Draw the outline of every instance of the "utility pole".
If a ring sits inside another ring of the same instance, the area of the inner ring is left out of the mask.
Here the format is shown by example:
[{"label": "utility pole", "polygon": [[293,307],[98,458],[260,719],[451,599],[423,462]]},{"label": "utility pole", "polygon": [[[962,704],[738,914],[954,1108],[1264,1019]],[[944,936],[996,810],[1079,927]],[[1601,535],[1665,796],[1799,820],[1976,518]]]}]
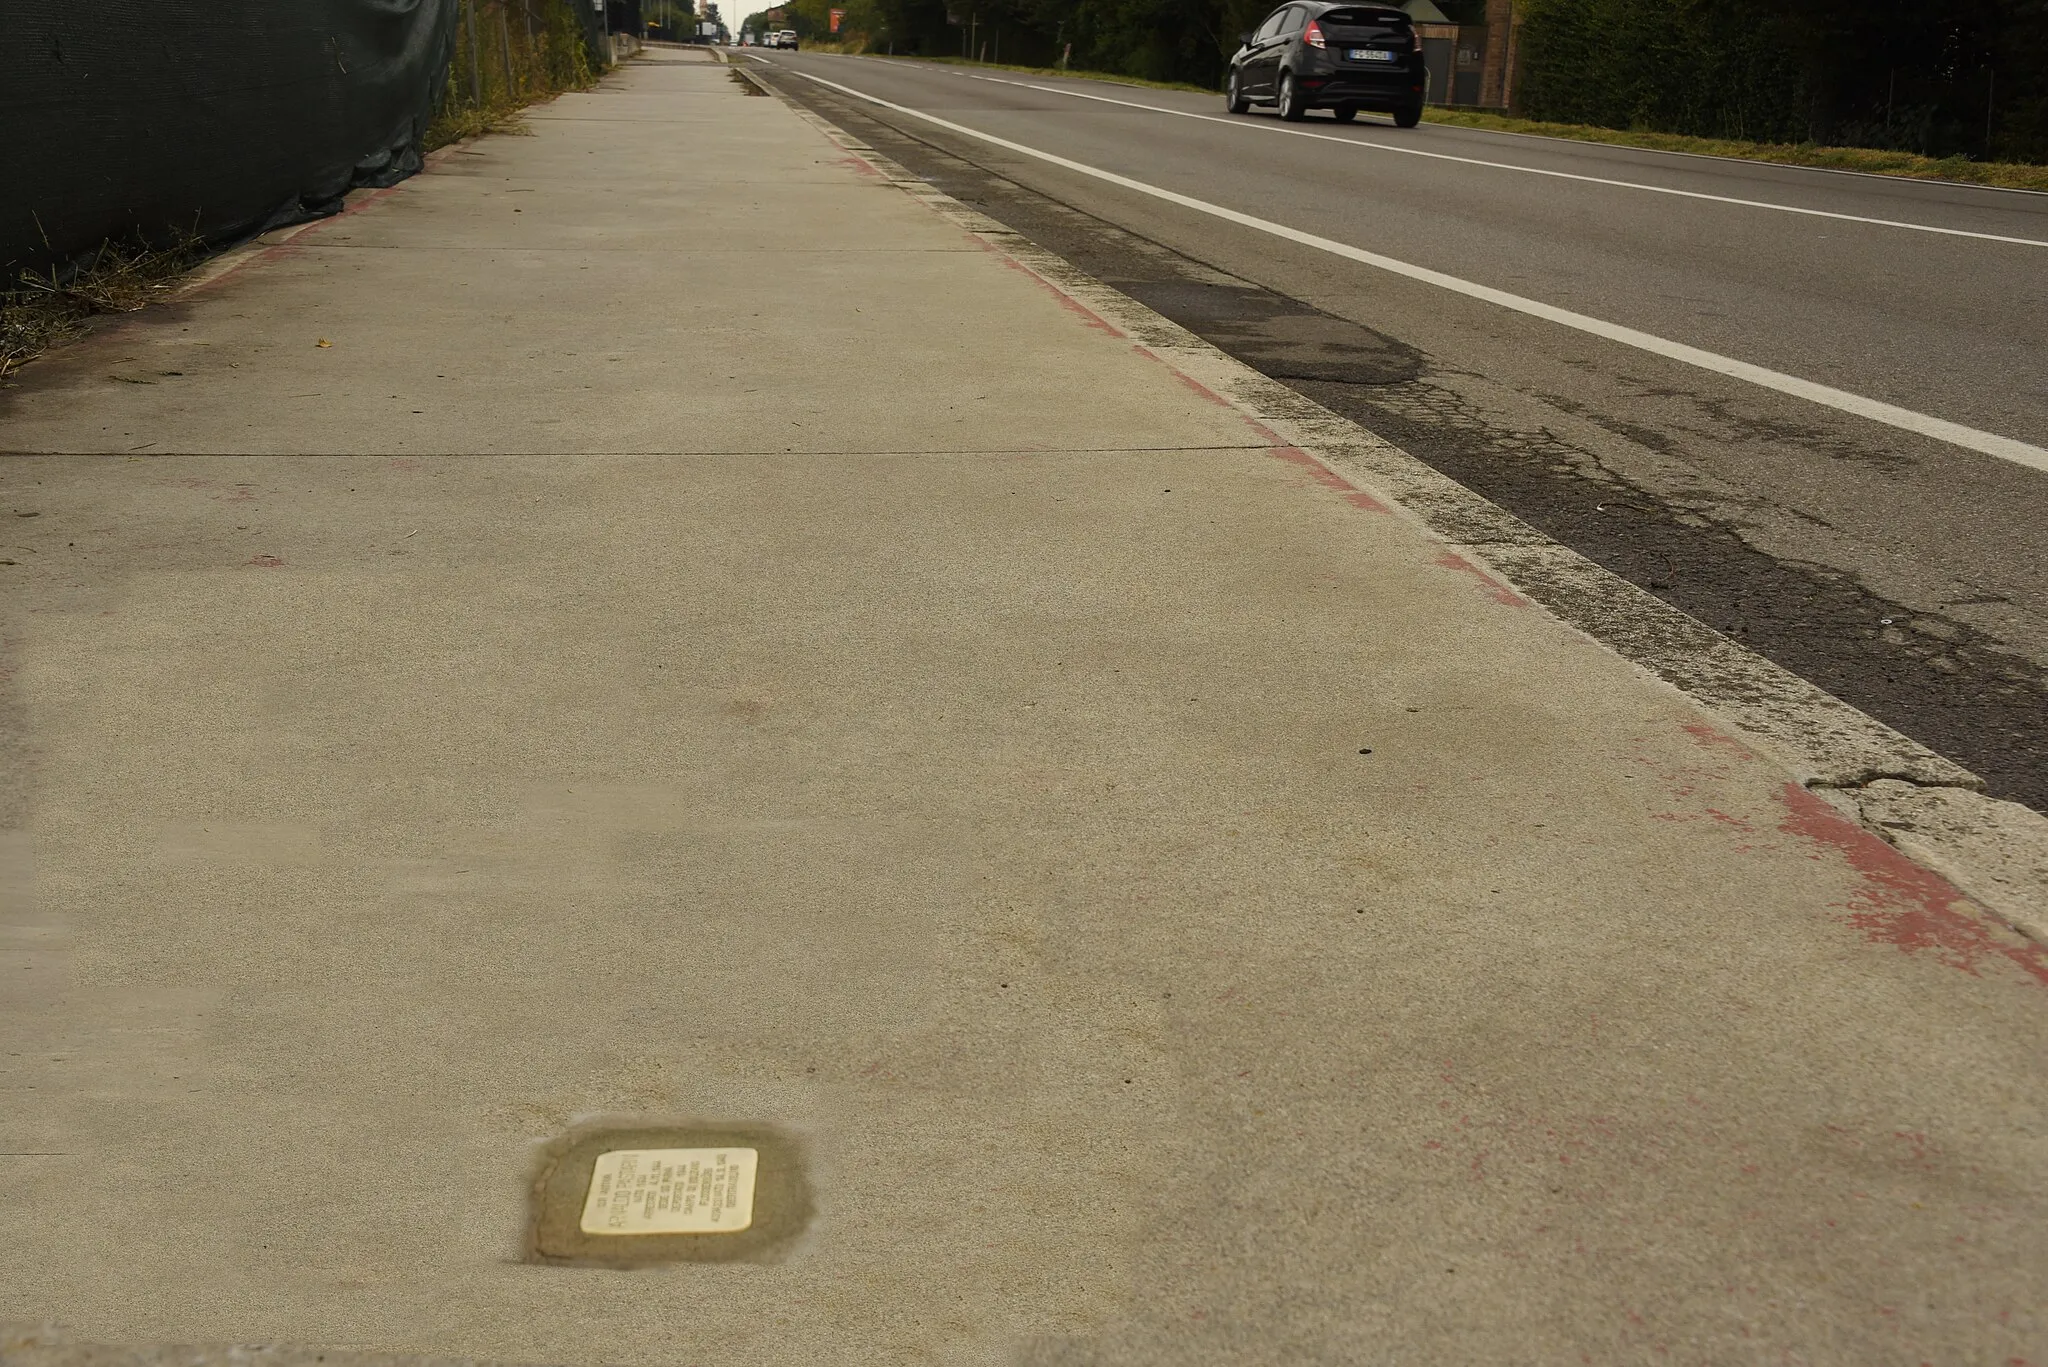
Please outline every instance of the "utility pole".
[{"label": "utility pole", "polygon": [[1502,109],[1512,112],[1513,48],[1515,27],[1513,0],[1508,0],[1506,12],[1506,31],[1503,42],[1500,105]]}]

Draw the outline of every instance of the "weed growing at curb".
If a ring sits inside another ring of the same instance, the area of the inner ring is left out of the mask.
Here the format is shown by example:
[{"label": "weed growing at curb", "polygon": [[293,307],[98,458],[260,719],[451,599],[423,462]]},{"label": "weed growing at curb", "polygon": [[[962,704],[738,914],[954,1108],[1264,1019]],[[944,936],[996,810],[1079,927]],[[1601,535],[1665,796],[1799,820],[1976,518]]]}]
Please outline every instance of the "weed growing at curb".
[{"label": "weed growing at curb", "polygon": [[525,119],[523,106],[511,106],[504,108],[458,108],[442,110],[430,126],[424,145],[428,151],[489,134],[531,136],[534,132]]},{"label": "weed growing at curb", "polygon": [[206,242],[195,236],[188,236],[167,247],[152,247],[140,242],[106,242],[88,257],[45,273],[25,270],[0,296],[0,378],[6,377],[54,345],[82,332],[91,317],[139,311],[173,291],[179,276],[211,252]]}]

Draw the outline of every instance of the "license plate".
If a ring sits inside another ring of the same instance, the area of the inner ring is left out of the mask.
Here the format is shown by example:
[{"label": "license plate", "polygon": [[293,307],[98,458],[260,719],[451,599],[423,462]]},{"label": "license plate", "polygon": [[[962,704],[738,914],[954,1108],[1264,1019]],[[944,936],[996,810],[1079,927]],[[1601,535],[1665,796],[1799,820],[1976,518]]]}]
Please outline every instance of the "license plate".
[{"label": "license plate", "polygon": [[1368,49],[1350,49],[1345,53],[1348,59],[1356,61],[1381,62],[1391,62],[1396,60],[1397,54],[1392,51]]}]

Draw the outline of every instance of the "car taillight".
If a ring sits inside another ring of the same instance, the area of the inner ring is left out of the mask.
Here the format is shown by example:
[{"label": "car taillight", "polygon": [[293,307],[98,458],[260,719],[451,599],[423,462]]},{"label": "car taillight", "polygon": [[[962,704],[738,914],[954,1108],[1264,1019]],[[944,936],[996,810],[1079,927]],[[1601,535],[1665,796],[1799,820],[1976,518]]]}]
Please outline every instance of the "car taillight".
[{"label": "car taillight", "polygon": [[1308,45],[1320,49],[1327,48],[1326,39],[1318,24],[1312,20],[1307,26],[1303,34],[1303,39]]},{"label": "car taillight", "polygon": [[1411,52],[1419,53],[1423,51],[1423,40],[1418,31],[1411,31]]}]

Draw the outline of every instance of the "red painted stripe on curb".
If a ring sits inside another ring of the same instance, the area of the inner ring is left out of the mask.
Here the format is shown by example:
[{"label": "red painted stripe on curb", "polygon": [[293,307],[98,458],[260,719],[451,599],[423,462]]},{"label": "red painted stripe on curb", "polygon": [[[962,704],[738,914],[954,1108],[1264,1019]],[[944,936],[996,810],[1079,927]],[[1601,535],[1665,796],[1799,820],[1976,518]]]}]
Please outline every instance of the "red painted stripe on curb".
[{"label": "red painted stripe on curb", "polygon": [[1308,471],[1315,482],[1338,493],[1351,505],[1362,510],[1385,514],[1392,512],[1388,506],[1360,489],[1312,455],[1297,447],[1283,443],[1278,443],[1266,452],[1271,457],[1296,465]]},{"label": "red painted stripe on curb", "polygon": [[1825,800],[1795,783],[1786,783],[1778,796],[1788,810],[1779,830],[1838,853],[1862,878],[1862,890],[1846,904],[1849,923],[1873,942],[1892,944],[1905,953],[1932,952],[1941,963],[1979,977],[1979,965],[1989,959],[2003,958],[2044,986],[2048,986],[2048,947],[2028,941],[2001,942],[1960,890],[1936,873],[1916,863],[1894,847],[1850,821]]},{"label": "red painted stripe on curb", "polygon": [[1233,407],[1225,398],[1143,345],[1135,345],[1134,350],[1142,356],[1166,367],[1180,382],[1211,403],[1227,408]]},{"label": "red painted stripe on curb", "polygon": [[1244,420],[1255,433],[1270,444],[1277,447],[1290,445],[1286,438],[1265,423],[1248,415],[1244,415]]},{"label": "red painted stripe on curb", "polygon": [[1756,754],[1743,742],[1707,722],[1691,722],[1681,727],[1702,749],[1717,750],[1743,761],[1750,761],[1757,758]]},{"label": "red painted stripe on curb", "polygon": [[1051,281],[986,238],[970,233],[970,238],[988,252],[997,256],[1005,265],[1029,278],[1051,294],[1063,307],[1087,320],[1091,326],[1120,339],[1127,335],[1110,322],[1059,288]]},{"label": "red painted stripe on curb", "polygon": [[[1145,358],[1165,367],[1178,381],[1208,401],[1235,412],[1252,431],[1269,444],[1268,455],[1304,467],[1316,482],[1338,493],[1348,503],[1361,510],[1384,514],[1393,512],[1388,505],[1360,488],[1317,458],[1295,446],[1268,425],[1242,412],[1233,402],[1190,375],[1148,347],[1134,342],[1132,349]],[[1064,306],[1111,336],[1128,339],[1128,334],[1064,290],[1046,276],[987,238],[975,232],[972,239],[1012,268],[1023,273],[1049,291]],[[1480,578],[1502,602],[1528,607],[1528,600],[1454,554],[1459,566]]]},{"label": "red painted stripe on curb", "polygon": [[[333,222],[353,215],[395,194],[407,182],[401,182],[373,190],[333,214],[288,227],[277,241],[247,254],[224,269],[180,289],[175,296],[181,298],[201,293],[236,275],[253,264],[287,257],[302,249],[293,247],[298,239]],[[429,155],[425,160],[422,173],[442,158],[467,144],[455,144]]]},{"label": "red painted stripe on curb", "polygon": [[1487,573],[1465,557],[1454,551],[1446,550],[1436,557],[1435,564],[1469,574],[1485,586],[1490,596],[1504,605],[1526,608],[1532,606],[1529,600],[1502,581]]}]

